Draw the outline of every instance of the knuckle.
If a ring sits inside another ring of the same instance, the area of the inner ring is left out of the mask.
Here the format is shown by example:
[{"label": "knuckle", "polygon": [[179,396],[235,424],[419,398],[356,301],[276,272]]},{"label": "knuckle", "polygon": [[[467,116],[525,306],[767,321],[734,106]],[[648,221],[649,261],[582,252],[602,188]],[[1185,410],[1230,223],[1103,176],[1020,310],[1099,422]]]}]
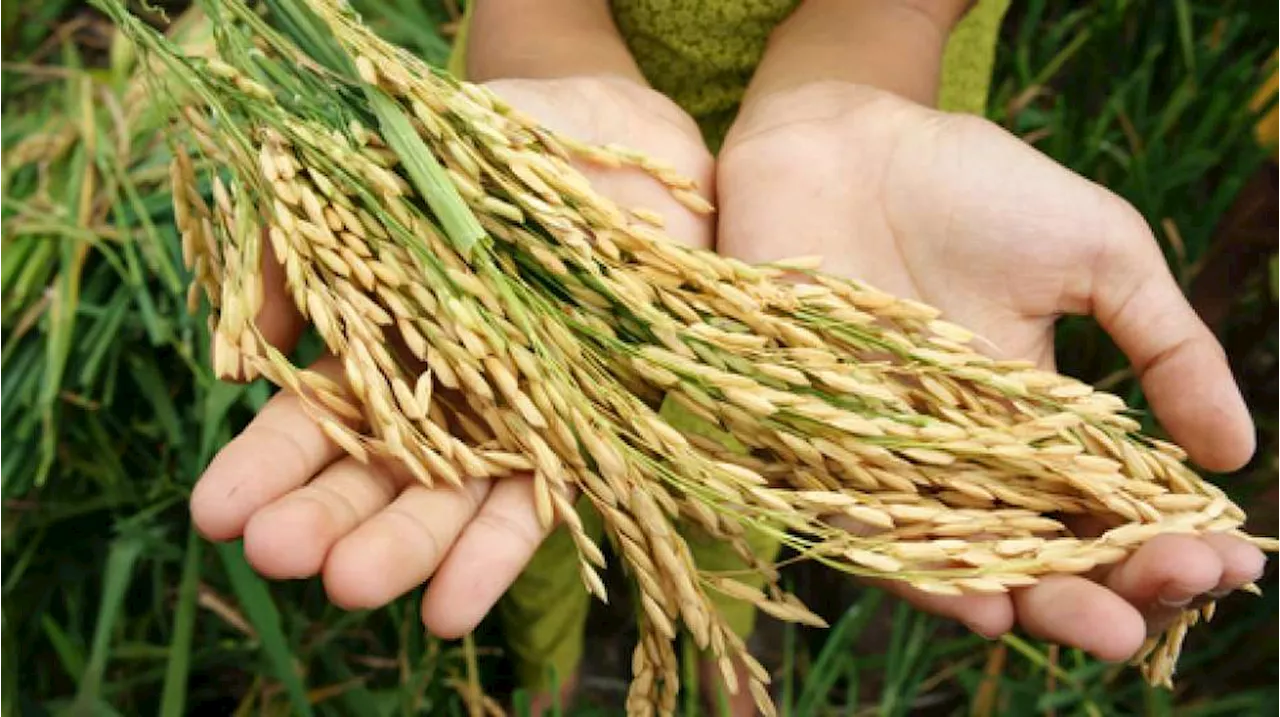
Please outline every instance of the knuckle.
[{"label": "knuckle", "polygon": [[[286,474],[309,477],[309,473],[313,470],[312,454],[296,434],[268,421],[252,427],[255,436],[265,444],[269,445],[269,449],[260,451],[263,461],[278,471]],[[250,440],[250,435],[246,432],[237,437],[237,441]]]},{"label": "knuckle", "polygon": [[353,526],[359,522],[363,514],[351,492],[318,480],[307,487],[307,497],[321,507],[327,516],[345,525]]},{"label": "knuckle", "polygon": [[1130,203],[1117,195],[1107,192],[1108,200],[1105,206],[1108,211],[1109,234],[1121,238],[1128,244],[1143,248],[1151,248],[1155,246],[1155,237],[1145,216],[1135,207]]},{"label": "knuckle", "polygon": [[486,511],[477,515],[474,522],[493,532],[506,537],[516,544],[520,546],[523,551],[532,552],[542,540],[541,530],[528,520],[522,520],[507,512],[493,511]]},{"label": "knuckle", "polygon": [[1119,196],[1103,188],[1097,187],[1098,200],[1095,211],[1096,220],[1090,232],[1082,233],[1085,255],[1091,257],[1095,275],[1116,277],[1132,291],[1136,291],[1151,275],[1141,269],[1150,265],[1161,270],[1165,268],[1158,244],[1144,216],[1131,204]]},{"label": "knuckle", "polygon": [[421,547],[427,549],[423,553],[427,555],[431,564],[436,564],[450,546],[453,539],[438,532],[418,515],[401,505],[392,505],[385,511],[388,518],[399,523],[412,534],[423,541]]},{"label": "knuckle", "polygon": [[993,135],[999,135],[1002,139],[1011,137],[1007,131],[987,118],[967,113],[936,112],[932,114],[940,133],[951,134],[966,142],[981,143],[990,142]]}]

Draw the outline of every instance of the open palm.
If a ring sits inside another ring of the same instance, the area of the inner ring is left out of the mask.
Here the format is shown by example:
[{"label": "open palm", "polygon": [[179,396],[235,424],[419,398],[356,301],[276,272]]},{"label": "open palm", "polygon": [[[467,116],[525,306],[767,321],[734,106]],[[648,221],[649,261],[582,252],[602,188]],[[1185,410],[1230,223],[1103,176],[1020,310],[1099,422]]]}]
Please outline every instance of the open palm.
[{"label": "open palm", "polygon": [[[1118,197],[1057,165],[996,126],[979,119],[934,111],[876,90],[833,82],[819,83],[760,98],[747,105],[726,141],[717,169],[720,252],[755,262],[813,253],[824,257],[823,270],[863,279],[883,289],[936,305],[951,319],[981,334],[989,352],[1053,367],[1053,325],[1065,313],[1094,315],[1132,360],[1158,418],[1198,463],[1215,470],[1238,469],[1253,452],[1253,428],[1219,345],[1182,296],[1141,216]],[[1201,594],[1228,591],[1259,576],[1263,554],[1241,541],[1223,535],[1200,538],[1169,535],[1154,539],[1124,564],[1092,578],[1057,576],[1010,596],[977,596],[952,599],[908,593],[921,607],[960,619],[984,634],[999,634],[1018,622],[1033,633],[1113,659],[1128,658],[1146,637]]]},{"label": "open palm", "polygon": [[[422,604],[423,623],[436,635],[455,638],[472,630],[522,570],[544,537],[537,518],[531,482],[523,479],[467,480],[463,489],[423,486],[402,467],[387,463],[365,465],[345,455],[310,418],[297,396],[284,390],[269,402],[251,424],[217,455],[195,487],[190,503],[194,522],[212,540],[244,539],[245,555],[258,573],[280,579],[321,576],[332,601],[347,608],[375,608],[431,581]],[[547,127],[586,142],[625,144],[666,160],[684,174],[709,187],[713,164],[693,121],[665,97],[636,83],[608,76],[554,80],[514,80],[491,83],[489,87],[515,107],[539,118]],[[694,246],[711,246],[710,219],[690,213],[646,174],[631,170],[584,169],[596,188],[624,206],[645,206],[663,215],[671,235]],[[278,263],[266,256],[264,272],[267,295],[257,324],[269,341],[288,352],[304,325],[288,298]],[[329,355],[313,367],[337,380],[342,375],[338,361]]]}]

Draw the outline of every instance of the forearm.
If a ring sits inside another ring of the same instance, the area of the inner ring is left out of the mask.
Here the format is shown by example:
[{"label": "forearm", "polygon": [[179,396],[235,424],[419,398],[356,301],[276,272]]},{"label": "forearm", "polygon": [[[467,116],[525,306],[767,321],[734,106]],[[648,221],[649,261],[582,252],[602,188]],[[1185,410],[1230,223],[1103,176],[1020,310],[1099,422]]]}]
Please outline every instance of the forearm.
[{"label": "forearm", "polygon": [[584,75],[616,75],[644,83],[644,79],[615,25],[605,0],[476,0],[468,30],[467,61],[468,78],[476,82],[505,78],[547,79]]},{"label": "forearm", "polygon": [[950,30],[972,3],[968,0],[806,0],[771,35],[766,52],[748,89],[744,105],[775,92],[808,83],[832,80],[876,87],[932,107],[936,102],[942,58]]}]

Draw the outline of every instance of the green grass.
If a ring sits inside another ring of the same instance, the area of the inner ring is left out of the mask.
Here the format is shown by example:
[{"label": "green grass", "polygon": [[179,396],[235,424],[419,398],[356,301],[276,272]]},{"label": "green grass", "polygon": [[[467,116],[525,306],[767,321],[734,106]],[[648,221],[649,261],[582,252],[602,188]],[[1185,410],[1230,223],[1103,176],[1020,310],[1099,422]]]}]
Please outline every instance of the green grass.
[{"label": "green grass", "polygon": [[[3,264],[0,268],[4,449],[0,470],[3,498],[2,715],[184,714],[448,715],[466,712],[450,683],[468,669],[463,647],[423,635],[414,595],[376,612],[345,613],[329,604],[318,582],[268,583],[251,573],[237,545],[211,547],[192,532],[185,501],[201,468],[270,395],[266,385],[222,385],[210,376],[205,319],[183,312],[185,282],[164,183],[168,151],[145,113],[130,131],[127,151],[109,97],[119,98],[132,57],[94,41],[110,34],[76,2],[4,3],[4,83]],[[1257,3],[1148,0],[1084,5],[1030,0],[1017,4],[1002,36],[991,116],[1059,161],[1131,200],[1150,221],[1176,275],[1191,291],[1224,235],[1214,230],[1266,159],[1250,137],[1254,116],[1245,108],[1277,43],[1274,8]],[[1020,714],[1186,716],[1275,714],[1277,676],[1275,634],[1278,602],[1273,588],[1263,598],[1231,597],[1212,626],[1192,632],[1177,693],[1146,689],[1134,673],[1014,636],[992,644],[888,602],[875,592],[859,592],[830,611],[830,631],[785,630],[777,646],[778,695],[788,715]],[[1217,330],[1229,347],[1260,427],[1260,456],[1247,470],[1222,482],[1247,505],[1276,482],[1276,299],[1273,258],[1230,288],[1236,298]],[[1140,391],[1115,347],[1088,321],[1068,321],[1061,327],[1061,364],[1141,405]],[[363,0],[357,3],[388,37],[442,63],[449,44],[435,29],[448,18],[443,4],[405,0]],[[499,634],[486,623],[476,636],[479,671],[495,695],[511,692]],[[12,152],[26,136],[66,131],[70,139],[60,153],[16,167]],[[813,594],[845,589],[813,571],[795,571]],[[617,714],[616,708],[583,706],[575,714]],[[35,54],[53,74],[22,68]]]}]

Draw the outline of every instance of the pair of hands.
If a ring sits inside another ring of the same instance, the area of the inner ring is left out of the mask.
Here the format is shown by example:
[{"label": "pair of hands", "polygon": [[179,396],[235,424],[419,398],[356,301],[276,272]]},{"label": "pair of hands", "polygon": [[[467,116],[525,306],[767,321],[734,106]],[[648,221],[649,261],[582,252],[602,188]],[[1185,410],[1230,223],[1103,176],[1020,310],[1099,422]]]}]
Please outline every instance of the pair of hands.
[{"label": "pair of hands", "polygon": [[[588,141],[625,144],[671,162],[717,200],[717,216],[693,216],[639,172],[585,168],[598,190],[624,205],[660,211],[676,239],[753,262],[814,253],[825,257],[824,270],[861,278],[895,294],[924,300],[991,341],[995,352],[1053,367],[1053,324],[1064,313],[1095,315],[1132,360],[1157,416],[1198,463],[1213,470],[1232,470],[1247,462],[1254,448],[1252,424],[1219,345],[1182,296],[1140,214],[1116,196],[1067,171],[995,126],[976,118],[944,114],[875,90],[841,83],[816,83],[753,99],[744,109],[716,161],[706,149],[692,119],[662,95],[623,78],[597,77],[493,82],[494,91],[557,131]],[[333,602],[348,609],[376,608],[430,580],[421,605],[424,624],[435,635],[457,638],[474,628],[519,573],[542,539],[528,480],[472,480],[464,490],[424,487],[396,465],[363,465],[345,456],[308,418],[297,398],[283,391],[213,461],[195,488],[190,505],[196,526],[213,541],[243,538],[247,559],[264,576],[281,579],[321,576]],[[1124,660],[1192,600],[1237,588],[1261,575],[1265,557],[1248,543],[1223,535],[1202,538],[1168,535],[1152,540],[1124,563],[1090,576],[1054,576],[1008,595],[943,598],[885,585],[921,608],[959,621],[992,637],[1019,625],[1036,636],[1087,650],[1103,660]],[[268,296],[258,324],[272,342],[288,350],[303,327],[282,289],[278,266],[267,260]],[[333,359],[321,359],[319,370],[340,374]]]}]

